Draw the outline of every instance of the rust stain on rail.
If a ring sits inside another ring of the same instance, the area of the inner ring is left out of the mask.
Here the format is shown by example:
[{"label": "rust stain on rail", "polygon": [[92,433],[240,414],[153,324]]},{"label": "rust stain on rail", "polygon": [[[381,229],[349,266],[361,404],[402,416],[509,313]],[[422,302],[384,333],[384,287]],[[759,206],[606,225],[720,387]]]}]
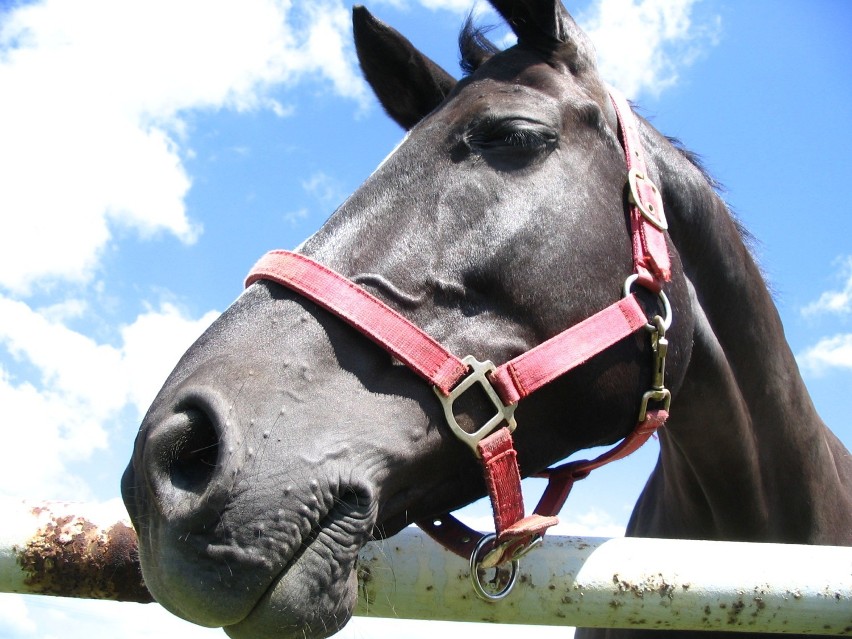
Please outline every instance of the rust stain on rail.
[{"label": "rust stain on rail", "polygon": [[26,575],[25,582],[29,593],[83,598],[148,603],[154,601],[143,581],[138,559],[137,537],[133,529],[120,521],[104,530],[84,517],[69,514],[55,515],[46,505],[33,508],[33,515],[49,519],[23,547],[14,547],[18,564]]}]

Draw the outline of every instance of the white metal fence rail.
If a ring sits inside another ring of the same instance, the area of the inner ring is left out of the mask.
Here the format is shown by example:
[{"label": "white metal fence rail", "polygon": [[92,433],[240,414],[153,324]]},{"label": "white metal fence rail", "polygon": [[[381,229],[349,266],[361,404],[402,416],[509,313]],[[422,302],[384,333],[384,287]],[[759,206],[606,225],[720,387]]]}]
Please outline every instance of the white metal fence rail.
[{"label": "white metal fence rail", "polygon": [[[394,618],[605,627],[714,630],[852,636],[852,547],[806,546],[628,538],[613,539],[552,537],[522,561],[519,582],[507,599],[495,604],[479,600],[471,590],[468,563],[441,549],[418,530],[408,529],[388,540],[370,544],[360,553],[359,578],[361,593],[356,614]],[[104,513],[84,504],[0,502],[0,592],[19,592],[133,601],[150,601],[135,562],[135,538],[121,512]]]}]

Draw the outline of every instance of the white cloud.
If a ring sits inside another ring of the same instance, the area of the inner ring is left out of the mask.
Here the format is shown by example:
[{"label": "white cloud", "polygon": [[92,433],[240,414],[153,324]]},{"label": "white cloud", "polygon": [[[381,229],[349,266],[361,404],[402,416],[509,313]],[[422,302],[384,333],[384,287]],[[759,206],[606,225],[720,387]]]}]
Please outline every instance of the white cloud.
[{"label": "white cloud", "polygon": [[35,636],[37,629],[37,625],[30,614],[23,596],[7,594],[0,596],[0,636]]},{"label": "white cloud", "polygon": [[852,334],[839,334],[819,340],[815,345],[808,348],[797,356],[797,361],[802,368],[817,375],[825,374],[829,369],[844,369],[852,371]]},{"label": "white cloud", "polygon": [[625,525],[617,522],[610,514],[600,509],[593,509],[585,513],[573,515],[571,520],[560,519],[560,523],[555,526],[550,530],[548,534],[568,536],[604,537],[623,537],[625,533]]},{"label": "white cloud", "polygon": [[171,305],[164,305],[157,311],[148,311],[120,330],[121,345],[116,346],[100,343],[31,308],[25,303],[0,297],[0,343],[15,360],[35,369],[36,378],[20,379],[0,363],[0,429],[5,443],[0,449],[0,493],[19,496],[48,495],[54,498],[85,499],[92,491],[82,479],[73,476],[68,469],[69,464],[90,458],[93,452],[106,448],[110,438],[109,425],[117,420],[121,412],[129,408],[141,417],[178,357],[217,315],[211,312],[198,319],[187,318]]},{"label": "white cloud", "polygon": [[[616,522],[610,514],[600,509],[593,509],[585,513],[572,513],[570,520],[560,515],[560,523],[548,530],[548,535],[597,537],[623,537],[625,533],[625,524]],[[493,518],[489,515],[477,514],[469,508],[454,514],[467,525],[477,530],[485,531],[494,530]]]},{"label": "white cloud", "polygon": [[[41,639],[55,637],[66,639],[86,639],[111,636],[118,632],[123,639],[158,639],[173,637],[184,639],[225,639],[226,635],[219,628],[203,628],[179,619],[155,604],[136,604],[3,594],[0,598],[0,635],[6,639]],[[437,635],[445,639],[467,639],[482,632],[482,624],[356,617],[341,631],[335,635],[336,639],[379,639],[391,637],[403,637],[407,639],[431,639]],[[502,624],[489,626],[488,635],[494,639],[511,639],[518,636],[535,636],[541,639],[571,639],[574,629],[569,627],[525,626]]]},{"label": "white cloud", "polygon": [[715,44],[720,25],[718,17],[704,24],[694,24],[692,10],[698,0],[598,0],[591,9],[575,18],[592,40],[597,50],[599,67],[602,77],[632,99],[643,93],[655,95],[677,82],[680,70],[692,64],[705,48]]},{"label": "white cloud", "polygon": [[[700,22],[695,22],[693,9],[700,0],[595,0],[587,10],[572,15],[592,40],[597,50],[599,69],[604,79],[633,99],[644,93],[657,95],[677,82],[681,71],[692,64],[707,48],[716,44],[720,28],[720,18],[716,16]],[[491,10],[483,0],[419,0],[419,4],[431,10],[442,9],[465,15],[472,10],[477,15]],[[509,47],[517,43],[513,33],[507,33],[496,42],[502,47]],[[402,9],[412,3],[403,0],[382,0],[386,3]]]},{"label": "white cloud", "polygon": [[309,210],[304,207],[298,209],[286,212],[283,216],[283,220],[289,224],[293,228],[295,228],[309,218]]},{"label": "white cloud", "polygon": [[433,621],[411,621],[399,619],[391,619],[354,617],[342,631],[335,635],[335,639],[386,639],[390,637],[403,637],[407,639],[432,639],[437,636],[443,639],[468,639],[486,634],[491,639],[512,639],[525,636],[541,639],[571,639],[574,635],[574,628],[565,626],[532,626],[512,624],[489,624],[485,632],[481,623],[464,623]]},{"label": "white cloud", "polygon": [[43,0],[0,15],[0,65],[0,176],[0,210],[5,226],[0,238],[0,286],[21,295],[50,280],[88,281],[116,225],[129,227],[144,237],[164,232],[193,243],[201,229],[186,216],[184,199],[192,183],[180,158],[192,152],[185,148],[186,114],[195,109],[270,109],[285,116],[289,110],[272,97],[274,87],[318,77],[338,94],[366,104],[366,91],[355,66],[348,35],[348,11],[340,0],[295,4],[286,0],[246,0],[238,5],[224,0],[192,0],[176,3],[165,0],[80,0],[71,4],[57,0]]},{"label": "white cloud", "polygon": [[347,196],[338,180],[322,171],[317,171],[310,176],[307,180],[303,180],[301,184],[305,191],[324,204],[338,204]]},{"label": "white cloud", "polygon": [[[797,361],[804,370],[816,375],[822,375],[833,369],[843,369],[852,371],[852,333],[839,333],[819,340],[816,344],[806,349],[797,355]],[[842,283],[839,289],[825,291],[814,301],[802,308],[802,315],[809,318],[824,315],[843,318],[852,315],[852,256],[847,256],[838,260],[838,278]]]},{"label": "white cloud", "polygon": [[841,315],[852,314],[852,256],[848,256],[839,261],[841,278],[846,278],[840,290],[831,290],[823,292],[818,299],[802,309],[802,314],[806,316],[812,316],[825,313]]},{"label": "white cloud", "polygon": [[165,304],[157,311],[150,311],[139,316],[133,323],[121,329],[122,345],[120,350],[122,357],[122,365],[127,374],[126,401],[135,408],[141,418],[153,400],[167,376],[180,357],[191,344],[218,316],[218,312],[210,311],[197,319],[188,318],[173,305]]},{"label": "white cloud", "polygon": [[304,45],[300,52],[301,72],[316,72],[321,73],[331,80],[336,90],[340,95],[358,98],[365,104],[366,89],[361,79],[360,72],[353,69],[351,57],[347,53],[350,47],[351,36],[350,32],[351,16],[349,8],[337,3],[334,7],[321,3],[304,3],[307,8],[310,23]]},{"label": "white cloud", "polygon": [[180,637],[184,639],[225,639],[225,634],[219,629],[204,628],[186,622],[172,615],[156,604],[138,604],[50,597],[3,594],[0,598],[0,636],[9,639],[44,639],[55,637],[66,639],[84,639],[119,635],[124,639],[161,639],[165,637]]},{"label": "white cloud", "polygon": [[418,4],[429,10],[445,10],[462,15],[472,12],[476,15],[481,12],[488,9],[488,3],[484,0],[418,0],[414,1],[410,0],[375,0],[377,5],[382,4],[392,6],[398,9],[404,9],[413,4]]},{"label": "white cloud", "polygon": [[420,4],[429,9],[435,10],[440,9],[447,10],[462,14],[466,14],[472,11],[476,12],[482,10],[486,2],[475,0],[420,0]]}]

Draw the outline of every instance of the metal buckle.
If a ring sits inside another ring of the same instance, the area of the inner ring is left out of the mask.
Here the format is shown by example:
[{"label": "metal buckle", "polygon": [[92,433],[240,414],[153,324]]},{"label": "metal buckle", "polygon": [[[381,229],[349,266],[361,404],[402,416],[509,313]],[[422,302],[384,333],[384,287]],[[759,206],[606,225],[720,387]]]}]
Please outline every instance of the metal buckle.
[{"label": "metal buckle", "polygon": [[[446,420],[450,428],[457,437],[471,448],[476,456],[480,457],[477,447],[478,443],[492,432],[505,421],[510,432],[514,431],[517,425],[513,415],[516,405],[505,405],[493,387],[487,375],[496,370],[495,364],[488,360],[481,362],[469,355],[461,360],[469,369],[469,374],[451,390],[448,395],[444,395],[437,387],[432,387],[443,406]],[[497,413],[482,426],[470,434],[459,425],[454,415],[453,406],[456,400],[475,383],[479,383],[493,405],[497,409]]]},{"label": "metal buckle", "polygon": [[631,204],[635,205],[645,219],[655,227],[662,231],[666,231],[668,227],[667,221],[661,204],[658,211],[653,202],[646,203],[641,200],[638,189],[638,180],[646,181],[651,189],[655,194],[659,194],[658,189],[649,178],[634,167],[628,172],[628,182],[630,189],[630,194],[629,199]]}]

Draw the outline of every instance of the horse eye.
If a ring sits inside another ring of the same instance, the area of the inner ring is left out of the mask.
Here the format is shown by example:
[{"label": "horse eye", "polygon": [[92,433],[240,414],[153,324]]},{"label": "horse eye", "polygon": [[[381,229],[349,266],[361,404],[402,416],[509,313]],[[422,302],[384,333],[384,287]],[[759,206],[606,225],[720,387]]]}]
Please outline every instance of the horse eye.
[{"label": "horse eye", "polygon": [[555,147],[558,140],[558,133],[550,127],[541,123],[522,119],[505,119],[480,123],[471,129],[466,137],[466,142],[471,149],[485,154],[496,152],[505,152],[523,155],[530,155],[551,150]]}]

